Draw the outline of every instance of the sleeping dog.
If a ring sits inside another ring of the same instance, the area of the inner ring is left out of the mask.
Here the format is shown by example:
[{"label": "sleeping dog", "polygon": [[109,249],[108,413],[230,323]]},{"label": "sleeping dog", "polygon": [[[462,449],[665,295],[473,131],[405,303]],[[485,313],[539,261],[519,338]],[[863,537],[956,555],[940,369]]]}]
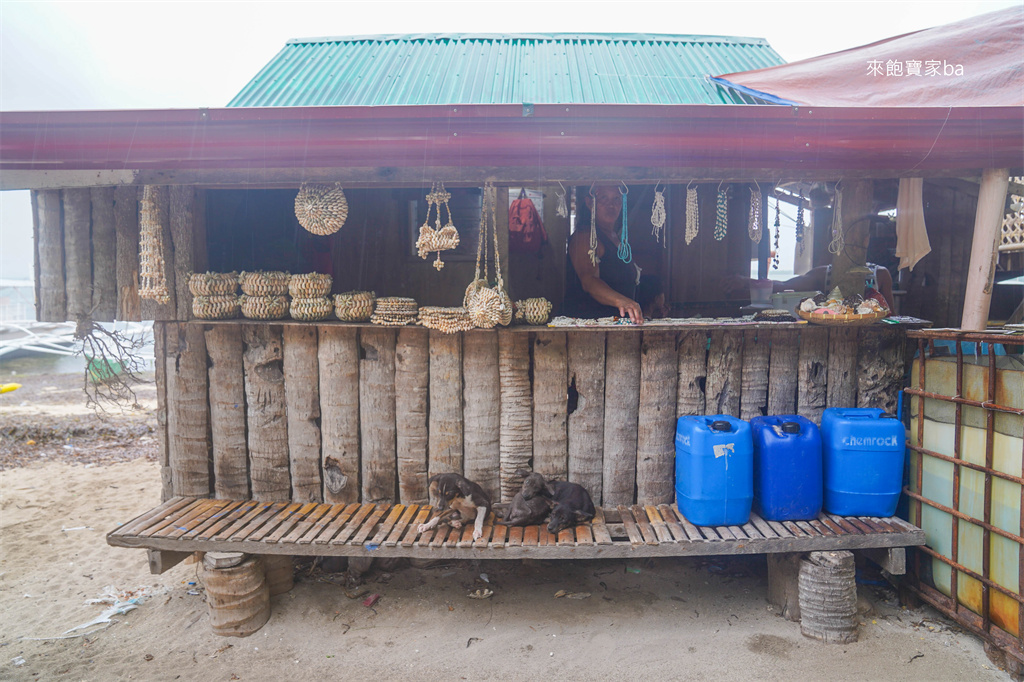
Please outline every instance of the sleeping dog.
[{"label": "sleeping dog", "polygon": [[508,510],[500,524],[510,526],[524,526],[542,523],[547,516],[551,508],[551,502],[547,495],[547,482],[541,474],[520,469],[515,474],[524,478],[521,491],[516,494],[511,502]]},{"label": "sleeping dog", "polygon": [[428,479],[431,501],[436,501],[435,508],[441,512],[425,524],[418,525],[418,532],[423,533],[437,526],[443,520],[447,520],[453,528],[460,528],[463,521],[474,521],[473,540],[481,538],[484,521],[491,504],[489,496],[478,484],[456,473],[447,473],[433,476]]},{"label": "sleeping dog", "polygon": [[596,511],[588,491],[581,485],[564,481],[553,481],[546,484],[545,491],[553,506],[547,530],[551,533],[556,534],[563,530],[576,525],[588,522],[593,519]]}]

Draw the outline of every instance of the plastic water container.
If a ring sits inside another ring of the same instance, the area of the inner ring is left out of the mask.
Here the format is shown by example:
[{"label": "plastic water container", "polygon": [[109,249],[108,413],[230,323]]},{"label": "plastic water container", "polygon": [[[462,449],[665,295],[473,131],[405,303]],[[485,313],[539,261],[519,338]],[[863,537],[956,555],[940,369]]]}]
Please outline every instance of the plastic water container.
[{"label": "plastic water container", "polygon": [[821,427],[823,448],[824,486],[824,507],[826,511],[839,515],[888,517],[894,514],[900,497],[905,453],[905,433],[903,423],[878,408],[828,408],[823,413]]},{"label": "plastic water container", "polygon": [[747,422],[725,415],[711,416],[686,416],[678,418],[676,436],[676,496],[679,510],[692,524],[704,526],[741,525],[749,520],[753,497],[753,458],[750,426]]},{"label": "plastic water container", "polygon": [[819,429],[814,423],[804,417],[796,415],[757,417],[750,421],[753,444],[754,490],[754,507],[763,518],[773,521],[815,520],[821,511],[823,500],[822,444]]}]

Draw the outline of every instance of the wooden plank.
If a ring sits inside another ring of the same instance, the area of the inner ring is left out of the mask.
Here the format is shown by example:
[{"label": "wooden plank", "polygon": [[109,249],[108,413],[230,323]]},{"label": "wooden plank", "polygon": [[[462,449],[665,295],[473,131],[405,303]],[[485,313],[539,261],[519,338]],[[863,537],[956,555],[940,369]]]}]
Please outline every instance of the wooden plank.
[{"label": "wooden plank", "polygon": [[795,522],[788,521],[786,522],[782,522],[784,527],[792,533],[796,537],[807,537],[808,533]]},{"label": "wooden plank", "polygon": [[176,552],[170,551],[148,550],[147,555],[150,573],[154,575],[159,575],[169,570],[191,556],[193,556],[193,552]]},{"label": "wooden plank", "polygon": [[473,524],[469,523],[463,524],[461,535],[456,543],[458,547],[469,547],[473,545],[473,540],[472,535],[474,531]]},{"label": "wooden plank", "polygon": [[765,538],[750,521],[742,526],[742,529],[748,538],[758,540]]},{"label": "wooden plank", "polygon": [[414,517],[419,509],[419,505],[414,504],[406,506],[405,511],[396,524],[391,532],[384,541],[385,546],[396,546],[404,533],[409,524],[410,520]]},{"label": "wooden plank", "polygon": [[808,522],[812,528],[814,528],[817,533],[821,535],[835,535],[836,533],[830,528],[819,520],[815,519]]},{"label": "wooden plank", "polygon": [[224,504],[208,516],[202,523],[194,525],[183,537],[191,539],[207,533],[214,527],[223,527],[225,520],[229,518],[236,518],[242,514],[239,510],[249,509],[249,503],[244,500],[223,500]]},{"label": "wooden plank", "polygon": [[374,536],[367,544],[379,545],[385,542],[386,538],[390,535],[405,509],[405,505],[397,504],[392,506],[385,520],[380,526],[377,533]]},{"label": "wooden plank", "polygon": [[769,526],[779,537],[790,538],[794,537],[794,534],[780,522],[772,521],[766,521]]},{"label": "wooden plank", "polygon": [[723,540],[734,540],[735,538],[730,528],[725,526],[715,526],[714,529]]},{"label": "wooden plank", "polygon": [[208,358],[208,378],[214,485],[215,497],[234,499],[247,499],[250,495],[249,488],[246,433],[246,408],[245,397],[242,331],[240,326],[219,325],[212,326],[205,331],[205,339]]},{"label": "wooden plank", "polygon": [[829,330],[827,393],[827,405],[831,407],[856,407],[858,344],[858,327],[834,327]]},{"label": "wooden plank", "polygon": [[259,502],[248,511],[245,514],[210,537],[210,541],[213,543],[229,541],[230,537],[245,527],[254,520],[274,507],[274,503],[270,502]]},{"label": "wooden plank", "polygon": [[282,327],[275,325],[244,325],[242,333],[244,348],[243,357],[247,418],[247,440],[252,498],[261,500],[285,501],[290,499],[291,492],[283,366]]},{"label": "wooden plank", "polygon": [[153,185],[152,190],[153,198],[157,212],[160,235],[163,245],[163,254],[165,261],[163,268],[165,275],[169,299],[168,303],[159,303],[150,299],[142,299],[142,318],[148,320],[156,320],[171,321],[177,319],[176,295],[176,274],[173,266],[175,257],[174,248],[169,226],[169,188],[164,185]]},{"label": "wooden plank", "polygon": [[360,528],[366,518],[376,511],[377,505],[371,504],[361,504],[345,525],[340,530],[336,536],[332,538],[322,538],[318,537],[314,542],[316,545],[329,540],[331,545],[336,545],[345,544],[348,539]]},{"label": "wooden plank", "polygon": [[509,527],[498,524],[497,523],[494,527],[493,534],[491,540],[491,547],[497,549],[503,548],[504,546],[506,537],[508,533]]},{"label": "wooden plank", "polygon": [[530,469],[530,461],[533,455],[533,410],[530,377],[529,337],[523,334],[516,334],[507,329],[499,329],[497,333],[500,395],[499,456],[500,463],[499,480],[502,502],[510,501],[521,488],[522,478],[516,475],[517,469]]},{"label": "wooden plank", "polygon": [[211,482],[209,477],[210,463],[209,421],[207,383],[207,356],[204,333],[200,326],[178,323],[165,326],[167,401],[167,430],[173,494],[207,498],[211,492]]},{"label": "wooden plank", "polygon": [[623,505],[618,505],[617,509],[629,539],[631,545],[638,545],[645,544],[644,539],[630,510]]},{"label": "wooden plank", "polygon": [[605,512],[601,507],[597,507],[594,519],[593,518],[591,526],[596,544],[601,545],[611,545],[613,542],[605,520]]},{"label": "wooden plank", "polygon": [[509,530],[507,547],[518,547],[523,544],[524,532],[524,527],[510,527]]},{"label": "wooden plank", "polygon": [[832,514],[826,515],[837,525],[842,528],[845,533],[850,534],[858,534],[862,531],[856,526],[851,523],[850,519]]},{"label": "wooden plank", "polygon": [[[154,525],[142,532],[138,533],[138,537],[177,537],[187,531],[191,522],[209,509],[218,505],[219,500],[203,499],[198,499],[196,503],[186,508],[180,513],[159,524]],[[179,529],[182,533],[175,534]]]},{"label": "wooden plank", "polygon": [[168,404],[167,387],[167,366],[166,362],[167,352],[166,337],[167,339],[166,324],[154,321],[153,326],[154,350],[154,382],[156,391],[157,403],[155,414],[156,422],[156,435],[161,484],[161,500],[167,500],[173,496],[173,485],[170,464],[170,454],[167,427],[167,408]]},{"label": "wooden plank", "polygon": [[[489,510],[484,524],[481,537],[473,541],[473,546],[479,548],[485,548],[489,546],[490,540],[495,528],[495,522],[496,518],[493,512]],[[506,528],[503,526],[498,526],[501,528]]]},{"label": "wooden plank", "polygon": [[846,521],[859,531],[868,534],[875,532],[869,525],[859,519],[855,517],[844,517]]},{"label": "wooden plank", "polygon": [[183,519],[187,519],[194,515],[211,503],[209,499],[201,498],[197,499],[187,498],[192,500],[189,504],[179,509],[172,514],[166,514],[150,523],[146,528],[138,530],[134,535],[141,538],[147,538],[161,533],[165,533],[168,528],[180,524]]},{"label": "wooden plank", "polygon": [[424,533],[419,543],[422,547],[423,543],[432,548],[443,547],[449,533],[455,530],[445,525],[443,525]]},{"label": "wooden plank", "polygon": [[200,531],[197,537],[200,540],[209,540],[213,538],[223,530],[227,528],[250,513],[255,509],[260,506],[260,502],[245,500],[235,507],[228,513],[222,516],[216,523],[209,527]]},{"label": "wooden plank", "polygon": [[68,319],[65,277],[65,246],[61,194],[61,190],[40,190],[35,193],[37,208],[38,236],[36,244],[36,251],[39,267],[37,278],[39,282],[38,320],[45,322],[63,322]]},{"label": "wooden plank", "polygon": [[568,475],[567,390],[568,382],[566,332],[536,332],[533,348],[533,397],[534,401],[533,424],[533,469],[547,478],[565,480]]},{"label": "wooden plank", "polygon": [[492,501],[500,499],[500,422],[501,406],[498,352],[498,334],[488,330],[474,330],[462,334],[463,391],[462,402],[464,406],[463,433],[463,461],[464,475],[481,486],[490,496]]},{"label": "wooden plank", "polygon": [[686,542],[692,540],[683,528],[671,506],[667,504],[662,504],[657,507],[663,521],[671,534],[673,539],[678,542]]},{"label": "wooden plank", "polygon": [[797,413],[820,425],[821,416],[826,405],[827,395],[828,362],[827,357],[828,329],[809,326],[800,332],[800,340],[798,360],[798,386]]},{"label": "wooden plank", "polygon": [[577,529],[571,527],[563,530],[558,533],[557,536],[556,544],[560,546],[568,546],[570,547],[575,545],[575,530]]},{"label": "wooden plank", "polygon": [[594,539],[591,525],[584,524],[576,527],[576,538],[577,544],[584,545],[590,545],[594,544]]},{"label": "wooden plank", "polygon": [[462,338],[460,334],[447,334],[432,329],[429,333],[429,408],[428,431],[428,472],[430,476],[445,473],[463,474],[464,468],[463,449]]},{"label": "wooden plank", "polygon": [[314,509],[303,519],[284,537],[279,540],[283,543],[298,543],[302,537],[306,535],[315,524],[323,519],[337,509],[334,505],[324,504],[316,504]]},{"label": "wooden plank", "polygon": [[871,407],[880,408],[894,415],[897,410],[898,394],[903,385],[903,374],[906,350],[905,333],[897,327],[885,326],[879,329],[872,327],[860,329],[856,375],[857,387],[857,407]]},{"label": "wooden plank", "polygon": [[641,352],[641,376],[639,398],[639,424],[637,436],[636,469],[636,500],[651,504],[670,503],[674,498],[675,434],[677,417],[673,407],[677,402],[678,363],[675,332],[644,331]]},{"label": "wooden plank", "polygon": [[463,528],[452,528],[444,544],[445,547],[450,548],[455,548],[459,546],[459,542],[461,541],[464,530]]},{"label": "wooden plank", "polygon": [[[602,481],[603,499],[594,499],[595,503],[604,505],[633,504],[637,483],[638,455],[638,416],[640,408],[641,382],[641,332],[636,329],[608,335],[606,343],[604,414],[604,454]],[[674,378],[676,369],[673,357],[672,373]]]},{"label": "wooden plank", "polygon": [[116,267],[117,263],[115,219],[114,214],[114,187],[95,187],[90,190],[92,259],[92,318],[97,321],[113,322],[117,315],[117,290]]},{"label": "wooden plank", "polygon": [[767,397],[770,367],[769,363],[771,331],[763,329],[752,329],[743,331],[743,361],[741,372],[740,419],[747,420],[767,414]]},{"label": "wooden plank", "polygon": [[799,333],[794,330],[775,329],[771,331],[771,343],[769,376],[766,415],[791,415],[796,413],[797,400],[799,343]]},{"label": "wooden plank", "polygon": [[41,292],[40,281],[41,277],[40,254],[40,210],[38,192],[36,189],[29,192],[31,209],[32,221],[33,263],[34,319],[40,320]]},{"label": "wooden plank", "polygon": [[764,519],[755,513],[751,513],[750,522],[767,538],[774,538],[779,537],[778,535]]},{"label": "wooden plank", "polygon": [[708,334],[703,331],[691,331],[679,333],[677,376],[677,395],[676,416],[705,414]]},{"label": "wooden plank", "polygon": [[549,531],[546,525],[541,524],[538,528],[539,532],[539,544],[542,546],[548,546],[557,545],[557,536]]},{"label": "wooden plank", "polygon": [[192,298],[188,285],[190,274],[197,271],[194,241],[196,216],[195,217],[196,200],[194,187],[187,185],[173,185],[168,188],[169,220],[169,231],[173,246],[174,296],[176,307],[176,316],[178,320],[187,320],[192,318]]},{"label": "wooden plank", "polygon": [[[523,547],[527,546],[534,547],[539,545],[540,527],[535,525],[523,527],[523,534],[520,543]],[[513,527],[513,531],[517,530]]]},{"label": "wooden plank", "polygon": [[396,334],[395,329],[363,329],[360,334],[359,389],[359,412],[361,432],[361,460],[362,502],[367,503],[393,503],[397,484],[396,438],[395,360]]},{"label": "wooden plank", "polygon": [[315,502],[323,501],[321,473],[321,447],[319,377],[317,328],[313,326],[288,325],[283,328],[283,355],[284,389],[287,423],[288,454],[291,484],[291,497],[292,501]]},{"label": "wooden plank", "polygon": [[302,507],[302,503],[296,502],[286,504],[281,504],[275,505],[278,511],[264,524],[258,528],[254,528],[252,532],[246,537],[238,539],[243,539],[254,542],[262,542],[265,538],[269,536],[282,524],[287,524],[290,529],[291,525],[288,521],[293,518],[299,511]]},{"label": "wooden plank", "polygon": [[705,543],[707,540],[706,536],[702,534],[698,528],[689,521],[678,509],[676,505],[672,505],[671,508],[688,536],[692,542],[700,541]]},{"label": "wooden plank", "polygon": [[717,542],[721,540],[722,536],[718,533],[716,528],[707,526],[699,526],[698,530],[708,541]]},{"label": "wooden plank", "polygon": [[817,518],[823,525],[837,535],[842,535],[846,534],[846,531],[823,513]]},{"label": "wooden plank", "polygon": [[271,533],[262,539],[263,542],[272,543],[280,542],[285,536],[289,535],[296,530],[298,526],[305,518],[316,510],[319,504],[315,502],[307,502],[300,507],[287,518]]},{"label": "wooden plank", "polygon": [[389,505],[385,504],[378,504],[374,510],[367,519],[361,526],[355,536],[350,540],[350,544],[358,545],[363,544],[381,518],[387,510]]},{"label": "wooden plank", "polygon": [[743,362],[743,336],[741,331],[716,330],[711,332],[711,344],[708,356],[706,408],[707,414],[739,417],[742,366]]},{"label": "wooden plank", "polygon": [[92,306],[91,210],[91,200],[89,188],[70,188],[62,190],[64,233],[65,276],[67,315],[69,319],[80,320],[90,313]]},{"label": "wooden plank", "polygon": [[327,514],[299,539],[299,544],[316,544],[321,545],[330,542],[341,528],[351,519],[353,515],[363,508],[359,503],[351,503],[347,505],[334,505],[331,513]]},{"label": "wooden plank", "polygon": [[124,321],[141,321],[141,300],[139,296],[139,262],[138,258],[139,240],[138,203],[139,186],[117,186],[114,191],[114,211],[116,246],[117,318]]},{"label": "wooden plank", "polygon": [[568,332],[567,339],[569,382],[570,387],[568,429],[568,477],[570,481],[581,485],[588,490],[593,500],[603,500],[604,421],[605,375],[605,348],[606,332]]},{"label": "wooden plank", "polygon": [[648,519],[647,515],[643,506],[639,505],[635,505],[629,508],[644,539],[645,544],[658,544],[657,536],[651,523]]},{"label": "wooden plank", "polygon": [[399,501],[406,504],[424,504],[428,502],[427,463],[428,428],[427,424],[428,404],[428,379],[429,361],[428,330],[403,326],[397,333],[395,364],[397,470],[399,490]]},{"label": "wooden plank", "polygon": [[111,534],[122,535],[132,535],[139,531],[143,530],[155,521],[172,515],[179,510],[195,501],[193,498],[178,496],[165,501],[157,507],[133,519],[115,530]]},{"label": "wooden plank", "polygon": [[420,509],[415,519],[409,528],[409,530],[406,534],[401,543],[403,547],[408,547],[412,546],[419,534],[418,527],[427,521],[432,511],[432,507],[428,505],[423,505]]},{"label": "wooden plank", "polygon": [[666,523],[662,517],[657,507],[650,505],[645,505],[643,509],[653,528],[658,542],[670,542],[674,541]]},{"label": "wooden plank", "polygon": [[[338,504],[359,501],[360,483],[359,349],[356,329],[325,325],[318,329],[318,359],[320,390],[323,495],[325,501]],[[423,488],[425,494],[425,458]]]}]

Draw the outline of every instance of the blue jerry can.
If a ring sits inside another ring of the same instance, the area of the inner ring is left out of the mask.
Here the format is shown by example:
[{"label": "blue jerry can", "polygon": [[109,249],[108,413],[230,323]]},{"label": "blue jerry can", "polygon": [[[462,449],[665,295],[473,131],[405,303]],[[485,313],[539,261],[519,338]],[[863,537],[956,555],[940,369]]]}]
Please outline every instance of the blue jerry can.
[{"label": "blue jerry can", "polygon": [[823,500],[822,442],[818,426],[800,415],[775,416],[757,417],[750,421],[752,433],[754,466],[754,507],[763,518],[773,521],[815,520],[821,511]]},{"label": "blue jerry can", "polygon": [[824,488],[824,507],[827,512],[839,515],[888,517],[894,514],[900,497],[905,453],[905,432],[903,424],[897,419],[877,408],[828,408],[823,413],[821,427],[823,448]]},{"label": "blue jerry can", "polygon": [[678,418],[676,437],[676,494],[679,511],[693,524],[703,526],[742,525],[749,520],[753,496],[753,461],[750,425],[746,422],[727,415],[710,416],[686,416]]}]

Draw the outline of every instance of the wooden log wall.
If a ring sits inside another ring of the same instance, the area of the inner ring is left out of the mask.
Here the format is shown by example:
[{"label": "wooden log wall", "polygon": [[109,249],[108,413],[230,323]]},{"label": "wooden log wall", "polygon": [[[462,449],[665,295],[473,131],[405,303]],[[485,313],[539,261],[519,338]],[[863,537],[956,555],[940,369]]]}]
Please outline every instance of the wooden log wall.
[{"label": "wooden log wall", "polygon": [[901,327],[830,329],[821,327],[542,331],[520,329],[482,330],[448,336],[417,328],[390,329],[330,324],[157,323],[159,408],[166,411],[168,494],[300,501],[425,503],[427,472],[456,471],[479,481],[496,501],[509,499],[520,487],[519,468],[534,469],[552,478],[568,478],[586,485],[597,504],[670,503],[674,498],[674,437],[677,415],[723,413],[748,419],[763,414],[802,414],[818,421],[825,406],[881,407],[892,412],[903,377],[905,334]]}]

